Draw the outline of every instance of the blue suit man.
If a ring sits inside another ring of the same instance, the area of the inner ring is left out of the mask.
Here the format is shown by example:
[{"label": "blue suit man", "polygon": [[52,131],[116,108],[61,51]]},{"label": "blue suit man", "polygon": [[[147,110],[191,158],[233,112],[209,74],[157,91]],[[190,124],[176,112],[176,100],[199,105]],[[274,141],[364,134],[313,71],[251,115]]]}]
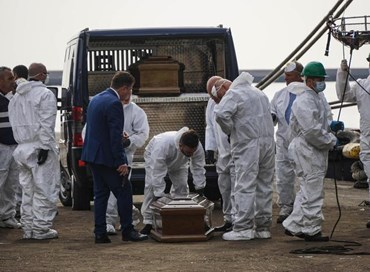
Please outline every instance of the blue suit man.
[{"label": "blue suit man", "polygon": [[133,228],[132,221],[132,191],[131,184],[127,179],[129,170],[127,164],[127,160],[122,143],[122,137],[124,121],[122,100],[131,95],[132,87],[135,81],[134,77],[130,74],[126,72],[117,72],[114,76],[111,83],[111,87],[95,96],[90,103],[87,112],[87,119],[86,134],[81,159],[89,164],[93,175],[94,187],[94,205],[95,227],[95,243],[109,243],[111,242],[106,233],[106,212],[109,195],[111,190],[117,199],[118,210],[121,225],[123,241],[140,241],[149,238],[145,235],[140,234]]}]

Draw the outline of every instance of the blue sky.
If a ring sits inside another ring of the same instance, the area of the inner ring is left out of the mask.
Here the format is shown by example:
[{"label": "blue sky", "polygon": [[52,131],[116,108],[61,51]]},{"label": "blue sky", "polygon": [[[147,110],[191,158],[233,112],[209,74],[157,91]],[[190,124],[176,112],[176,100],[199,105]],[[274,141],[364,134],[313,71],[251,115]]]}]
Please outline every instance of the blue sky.
[{"label": "blue sky", "polygon": [[[234,38],[240,69],[273,69],[307,36],[334,5],[338,0],[283,0],[279,1],[271,0],[231,0],[227,1],[215,0],[189,0],[185,1],[171,0],[140,0],[136,1],[120,0],[65,0],[61,1],[51,0],[0,0],[3,22],[0,26],[0,32],[2,38],[0,64],[11,67],[20,64],[28,65],[33,62],[44,62],[49,70],[63,69],[64,48],[67,42],[74,34],[87,27],[91,29],[175,26],[216,26],[220,24],[231,28]],[[301,59],[303,64],[313,60],[322,61],[327,68],[337,68],[343,55],[343,48],[339,42],[332,38],[329,58],[324,56],[327,34]],[[370,15],[370,0],[354,0],[345,13],[345,16],[357,16]],[[352,67],[359,68],[366,66],[365,58],[370,51],[370,45],[366,45],[354,51]],[[345,48],[345,56],[348,57],[349,49]]]}]

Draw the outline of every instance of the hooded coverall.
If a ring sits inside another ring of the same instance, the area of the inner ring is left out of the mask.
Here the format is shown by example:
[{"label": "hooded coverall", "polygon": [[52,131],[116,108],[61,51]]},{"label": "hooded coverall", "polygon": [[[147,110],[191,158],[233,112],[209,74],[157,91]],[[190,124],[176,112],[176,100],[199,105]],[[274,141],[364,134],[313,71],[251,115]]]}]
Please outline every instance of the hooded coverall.
[{"label": "hooded coverall", "polygon": [[[13,154],[13,155],[20,168],[20,183],[22,187],[21,223],[25,234],[32,232],[35,236],[48,232],[57,213],[57,204],[60,185],[60,177],[58,153],[55,138],[55,122],[57,110],[56,97],[42,82],[34,81],[21,83],[17,88],[17,92],[11,100],[9,106],[9,117],[12,127],[15,140],[19,143]],[[38,159],[38,154],[41,149],[48,150],[48,157],[44,164],[40,165],[37,163]]]},{"label": "hooded coverall", "polygon": [[202,144],[199,142],[198,146],[192,157],[188,158],[179,150],[179,142],[182,134],[189,129],[185,127],[178,131],[165,132],[157,135],[152,138],[147,146],[144,154],[146,175],[145,176],[144,200],[141,209],[144,224],[153,224],[152,213],[149,206],[156,198],[164,196],[166,184],[164,179],[167,173],[172,183],[170,194],[173,196],[185,196],[189,194],[188,181],[188,169],[190,163],[190,170],[193,176],[193,182],[196,190],[204,189],[206,183],[205,174],[205,157]]},{"label": "hooded coverall", "polygon": [[[299,82],[293,82],[275,94],[271,102],[271,112],[276,115],[276,121],[278,125],[278,128],[276,132],[276,156],[275,160],[276,166],[275,165],[276,176],[276,186],[278,197],[278,204],[280,208],[279,214],[287,216],[292,212],[295,198],[295,181],[294,162],[289,158],[288,149],[289,145],[292,139],[288,121],[291,115],[287,116],[287,112],[289,104],[290,94],[296,95],[306,89],[306,84]],[[332,115],[329,104],[327,106],[327,116],[329,124],[332,120]],[[321,91],[319,95],[326,99]]]},{"label": "hooded coverall", "polygon": [[294,165],[288,156],[288,149],[290,141],[290,134],[289,123],[288,123],[290,116],[287,116],[287,112],[289,105],[291,94],[296,95],[294,86],[296,82],[292,82],[280,91],[276,92],[271,102],[271,112],[275,114],[278,127],[276,133],[276,152],[275,159],[276,167],[275,165],[276,173],[276,188],[278,196],[278,204],[280,208],[279,215],[287,216],[292,212],[295,195],[295,180]]},{"label": "hooded coverall", "polygon": [[[335,146],[337,139],[330,131],[328,119],[328,104],[324,96],[317,93],[308,87],[304,87],[306,89],[297,95],[292,107],[292,111],[290,119],[290,127],[293,140],[289,146],[289,155],[294,161],[296,174],[300,182],[300,189],[296,196],[293,207],[293,211],[288,218],[283,221],[284,228],[295,235],[303,234],[311,236],[321,232],[321,226],[323,219],[322,208],[324,197],[323,184],[328,164],[328,151]],[[300,83],[302,87],[303,88],[304,83]]]},{"label": "hooded coverall", "polygon": [[247,73],[242,73],[239,77],[235,79],[219,104],[215,106],[216,120],[226,135],[230,135],[231,150],[232,158],[234,162],[236,175],[235,196],[236,215],[233,230],[234,232],[245,231],[252,240],[254,237],[254,227],[259,231],[269,231],[272,219],[272,186],[274,170],[274,156],[275,152],[274,131],[269,101],[265,94],[251,85],[253,81],[253,77]]},{"label": "hooded coverall", "polygon": [[222,130],[215,120],[214,108],[216,104],[213,99],[209,99],[206,111],[206,124],[207,122],[205,133],[205,150],[210,150],[217,151],[218,155],[216,165],[216,170],[218,174],[218,185],[222,198],[222,206],[224,218],[224,221],[232,223],[234,221],[235,213],[234,189],[235,185],[235,168],[234,163],[231,158],[231,147],[228,141],[228,137]]},{"label": "hooded coverall", "polygon": [[[365,79],[359,79],[356,81],[360,84],[354,83],[350,85],[347,81],[347,86],[345,86],[347,72],[339,68],[337,72],[336,86],[336,90],[338,99],[347,102],[357,102],[358,110],[360,114],[360,132],[361,130],[360,139],[360,159],[364,166],[364,170],[368,179],[368,183],[370,183],[370,76]],[[360,86],[360,85],[364,87],[367,92],[364,91]],[[344,89],[346,91],[343,98]],[[370,185],[369,187],[369,193],[370,191]]]}]

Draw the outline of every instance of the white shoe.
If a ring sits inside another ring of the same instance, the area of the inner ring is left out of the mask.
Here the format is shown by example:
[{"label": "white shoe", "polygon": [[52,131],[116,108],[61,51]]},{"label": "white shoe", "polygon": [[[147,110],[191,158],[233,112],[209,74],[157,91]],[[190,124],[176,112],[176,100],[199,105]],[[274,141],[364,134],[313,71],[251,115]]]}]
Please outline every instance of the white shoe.
[{"label": "white shoe", "polygon": [[108,235],[115,235],[116,233],[115,227],[111,224],[107,224],[106,226],[106,230]]},{"label": "white shoe", "polygon": [[262,231],[255,231],[254,238],[259,239],[269,239],[271,238],[271,234],[270,231],[264,230]]},{"label": "white shoe", "polygon": [[49,230],[45,232],[37,233],[33,232],[32,237],[33,239],[40,240],[50,239],[54,239],[58,238],[58,232],[56,230],[52,229],[47,229]]},{"label": "white shoe", "polygon": [[140,212],[133,204],[132,219],[133,223],[132,221],[133,226],[135,226],[139,224],[140,222]]},{"label": "white shoe", "polygon": [[254,231],[252,230],[246,230],[242,231],[231,231],[223,234],[222,238],[225,240],[231,240],[229,241],[236,240],[250,240],[254,239]]},{"label": "white shoe", "polygon": [[21,223],[20,223],[13,217],[7,219],[6,220],[0,221],[0,227],[3,228],[8,228],[17,229],[21,228]]},{"label": "white shoe", "polygon": [[140,222],[140,219],[135,219],[137,220],[133,220],[132,224],[133,226],[137,226]]}]

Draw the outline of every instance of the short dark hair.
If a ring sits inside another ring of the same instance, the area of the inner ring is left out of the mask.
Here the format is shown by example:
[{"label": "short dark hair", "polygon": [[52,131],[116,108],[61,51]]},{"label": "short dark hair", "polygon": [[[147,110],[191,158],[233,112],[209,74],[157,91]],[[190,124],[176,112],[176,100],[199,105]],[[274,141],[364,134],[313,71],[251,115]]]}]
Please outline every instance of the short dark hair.
[{"label": "short dark hair", "polygon": [[2,78],[4,73],[2,72],[7,71],[11,71],[11,69],[5,66],[0,66],[0,77]]},{"label": "short dark hair", "polygon": [[122,87],[125,86],[131,86],[135,83],[135,79],[129,72],[123,71],[118,71],[113,77],[111,82],[111,86],[113,89],[117,89]]},{"label": "short dark hair", "polygon": [[180,143],[191,148],[195,148],[198,146],[199,142],[199,138],[197,134],[194,130],[191,129],[183,133],[180,139]]},{"label": "short dark hair", "polygon": [[13,73],[16,78],[22,78],[27,79],[28,77],[28,68],[26,66],[22,65],[18,65],[13,68]]}]

